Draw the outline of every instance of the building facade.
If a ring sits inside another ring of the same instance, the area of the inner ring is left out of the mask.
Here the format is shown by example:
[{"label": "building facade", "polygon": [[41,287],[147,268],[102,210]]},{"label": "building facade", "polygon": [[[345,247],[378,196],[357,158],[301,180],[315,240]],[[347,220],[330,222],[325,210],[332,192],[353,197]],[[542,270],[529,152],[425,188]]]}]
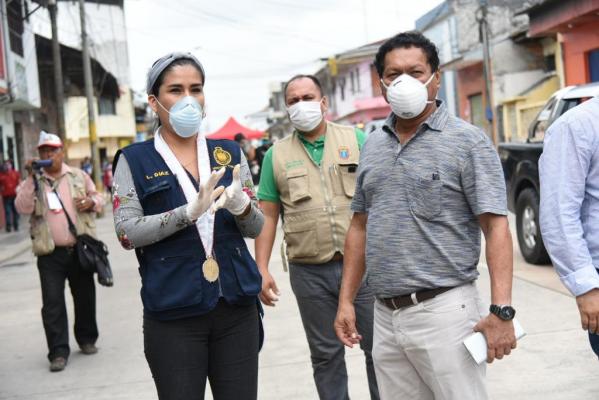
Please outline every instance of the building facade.
[{"label": "building facade", "polygon": [[559,50],[554,52],[556,65],[563,65],[560,72],[561,86],[575,85],[599,81],[599,0],[587,0],[567,1],[546,0],[538,1],[530,7],[521,11],[530,18],[530,27],[527,37],[554,42]]},{"label": "building facade", "polygon": [[[558,65],[553,61],[556,50],[555,43],[528,38],[527,34],[529,26],[528,16],[518,12],[524,3],[520,0],[487,0],[485,8],[480,0],[447,0],[423,16],[416,22],[416,27],[431,39],[439,49],[441,61],[442,87],[439,95],[458,116],[485,130],[496,142],[508,140],[519,140],[526,135],[526,125],[542,107],[546,96],[559,88]],[[482,21],[486,22],[488,42],[489,64],[489,82],[485,81],[483,39],[482,30],[485,25]]]},{"label": "building facade", "polygon": [[[133,101],[133,95],[130,86],[127,39],[123,0],[113,1],[90,1],[85,3],[86,21],[86,30],[90,43],[94,98],[94,109],[100,157],[100,162],[110,161],[118,149],[136,140],[136,119]],[[64,91],[65,100],[64,111],[68,158],[70,163],[74,164],[91,155],[88,124],[87,101],[84,89],[81,46],[81,31],[79,9],[77,2],[58,1],[57,23],[63,69]],[[43,59],[44,69],[40,63],[40,75],[45,83],[42,113],[46,116],[43,128],[55,132],[57,125],[55,103],[53,67],[51,59],[51,28],[49,14],[44,9],[32,15],[33,28],[36,34],[38,56]]]},{"label": "building facade", "polygon": [[420,31],[437,46],[439,52],[441,79],[441,86],[438,94],[438,98],[444,101],[450,113],[457,115],[459,114],[457,84],[457,75],[456,71],[448,67],[459,58],[458,45],[457,18],[449,1],[445,1],[418,19],[415,24],[416,30]]},{"label": "building facade", "polygon": [[327,119],[343,124],[354,125],[361,128],[370,121],[386,118],[390,112],[390,107],[382,96],[381,83],[373,63],[377,51],[383,40],[358,47],[329,57],[326,62],[315,74],[319,79],[323,88],[323,93],[329,99],[329,109]]},{"label": "building facade", "polygon": [[0,74],[0,160],[10,159],[14,160],[16,167],[20,167],[26,157],[28,144],[20,140],[22,136],[27,134],[36,123],[35,111],[40,109],[41,101],[38,78],[37,59],[35,48],[35,39],[30,20],[27,16],[27,10],[32,9],[32,3],[27,0],[0,0],[0,6],[2,14],[2,21],[0,25],[1,35],[0,39],[2,55]]}]

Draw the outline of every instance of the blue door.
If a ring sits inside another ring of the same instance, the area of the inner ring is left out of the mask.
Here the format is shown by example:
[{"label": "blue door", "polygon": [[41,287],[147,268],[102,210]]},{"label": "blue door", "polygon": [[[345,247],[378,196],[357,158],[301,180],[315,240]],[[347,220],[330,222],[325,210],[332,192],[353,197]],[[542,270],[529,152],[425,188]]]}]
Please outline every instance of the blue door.
[{"label": "blue door", "polygon": [[588,53],[588,63],[590,75],[590,81],[593,82],[599,82],[599,49],[596,49]]}]

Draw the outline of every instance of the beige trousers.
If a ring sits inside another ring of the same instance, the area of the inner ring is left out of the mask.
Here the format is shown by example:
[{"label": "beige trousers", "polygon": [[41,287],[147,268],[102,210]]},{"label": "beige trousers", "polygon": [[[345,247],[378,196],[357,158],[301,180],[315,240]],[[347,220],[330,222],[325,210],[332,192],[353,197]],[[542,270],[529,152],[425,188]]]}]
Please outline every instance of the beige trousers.
[{"label": "beige trousers", "polygon": [[483,400],[488,399],[485,380],[486,364],[477,365],[461,342],[473,332],[473,326],[488,313],[480,299],[475,283],[469,283],[446,292],[434,298],[412,306],[393,311],[377,300],[375,304],[374,321],[373,356],[380,395],[383,400]]}]

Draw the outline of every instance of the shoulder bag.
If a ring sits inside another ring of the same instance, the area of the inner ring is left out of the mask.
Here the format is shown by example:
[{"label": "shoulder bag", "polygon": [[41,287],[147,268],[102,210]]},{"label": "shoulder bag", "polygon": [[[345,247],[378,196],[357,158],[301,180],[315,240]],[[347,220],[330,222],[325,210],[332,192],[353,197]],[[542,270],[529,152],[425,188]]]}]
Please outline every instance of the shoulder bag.
[{"label": "shoulder bag", "polygon": [[101,285],[109,287],[113,286],[113,276],[108,257],[108,250],[106,245],[101,241],[87,234],[78,235],[75,226],[66,210],[62,201],[55,188],[53,190],[57,197],[62,207],[68,222],[70,232],[76,237],[76,243],[75,247],[80,266],[84,270],[88,272],[97,273],[97,280]]}]

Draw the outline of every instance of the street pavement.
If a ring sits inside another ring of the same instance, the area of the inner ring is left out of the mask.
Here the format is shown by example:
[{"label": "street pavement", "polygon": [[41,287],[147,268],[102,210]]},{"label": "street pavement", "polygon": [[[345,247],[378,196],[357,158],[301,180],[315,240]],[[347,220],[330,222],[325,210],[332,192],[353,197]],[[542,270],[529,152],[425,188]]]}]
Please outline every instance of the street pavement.
[{"label": "street pavement", "polygon": [[0,232],[0,265],[10,263],[15,257],[28,250],[31,246],[29,238],[29,233],[28,231],[29,223],[21,216],[21,227],[19,231],[8,233],[4,231]]},{"label": "street pavement", "polygon": [[[59,373],[49,373],[41,316],[41,296],[35,259],[29,250],[17,256],[5,257],[18,246],[27,246],[23,241],[6,245],[0,240],[0,339],[0,399],[18,400],[156,399],[155,389],[143,353],[142,322],[142,306],[139,296],[140,282],[134,253],[121,248],[116,240],[109,211],[99,222],[98,235],[108,244],[115,277],[115,286],[111,288],[97,286],[97,314],[100,333],[98,354],[89,356],[80,353],[71,337],[72,352],[66,370]],[[571,400],[599,398],[599,363],[590,350],[585,332],[581,331],[574,299],[564,289],[550,266],[531,266],[522,260],[516,245],[515,256],[514,304],[518,313],[517,317],[527,332],[512,355],[489,366],[488,371],[490,399],[531,400]],[[279,232],[270,268],[282,292],[281,299],[275,308],[267,308],[265,317],[266,341],[260,356],[259,399],[318,399],[312,378],[308,348],[287,273],[283,271],[278,250],[280,238]],[[368,399],[367,383],[362,352],[356,349],[348,349],[346,358],[348,366],[351,399]],[[488,273],[481,258],[479,287],[485,299],[489,296]],[[71,327],[73,322],[70,293],[66,293]]]}]

